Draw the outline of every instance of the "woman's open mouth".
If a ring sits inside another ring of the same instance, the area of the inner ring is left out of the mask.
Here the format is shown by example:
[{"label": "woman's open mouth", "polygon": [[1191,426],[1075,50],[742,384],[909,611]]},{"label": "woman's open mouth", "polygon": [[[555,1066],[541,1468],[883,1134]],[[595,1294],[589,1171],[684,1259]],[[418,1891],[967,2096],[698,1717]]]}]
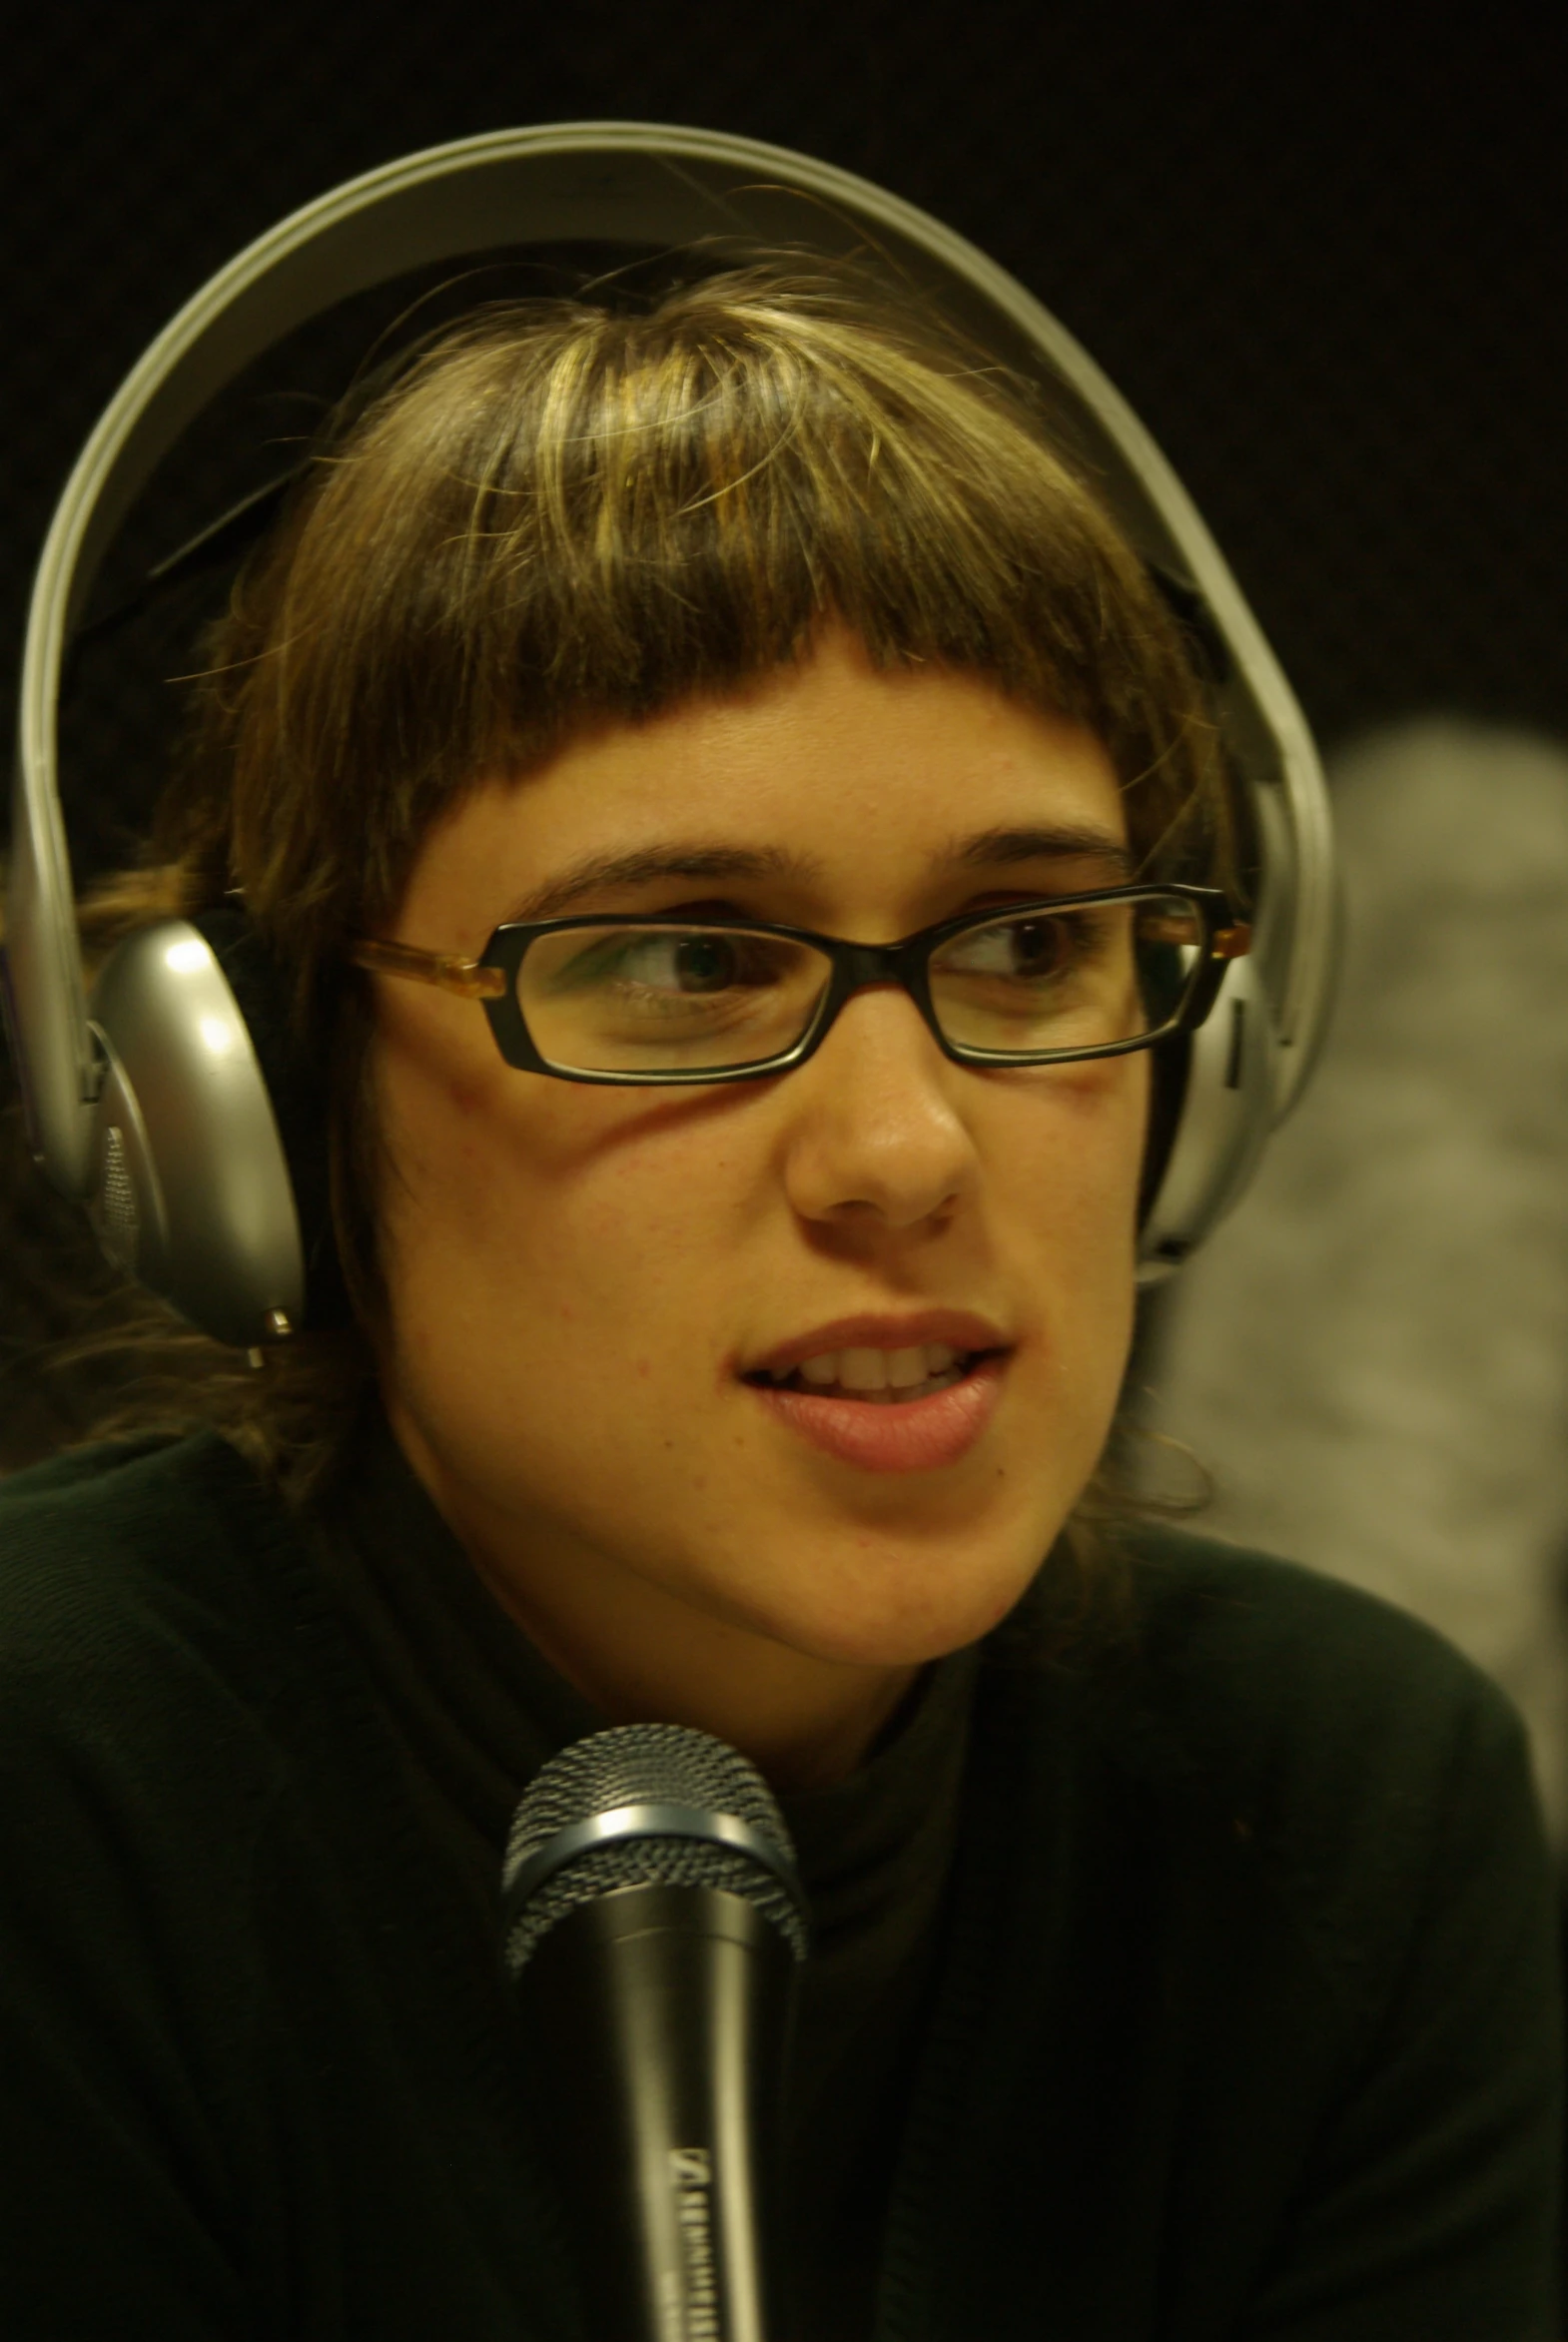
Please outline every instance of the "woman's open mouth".
[{"label": "woman's open mouth", "polygon": [[766,1369],[743,1376],[777,1421],[841,1461],[874,1471],[931,1470],[956,1461],[977,1442],[993,1414],[1011,1352],[1003,1347],[966,1351],[935,1341],[891,1350],[857,1346],[814,1354],[781,1374]]}]

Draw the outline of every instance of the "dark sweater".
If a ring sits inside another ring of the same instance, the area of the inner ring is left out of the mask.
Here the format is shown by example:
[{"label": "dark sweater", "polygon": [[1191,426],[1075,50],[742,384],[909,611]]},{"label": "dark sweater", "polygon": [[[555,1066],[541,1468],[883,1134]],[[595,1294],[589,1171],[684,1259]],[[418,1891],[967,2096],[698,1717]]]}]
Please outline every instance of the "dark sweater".
[{"label": "dark sweater", "polygon": [[[876,2309],[876,2342],[1552,2342],[1559,2049],[1551,1895],[1518,1722],[1497,1691],[1440,1641],[1398,1613],[1311,1574],[1187,1538],[1140,1536],[1137,1636],[1074,1668],[1023,1665],[1000,1642],[981,1656],[947,1900],[908,2066]],[[526,2048],[483,1925],[483,1887],[422,1777],[351,1599],[321,1545],[219,1442],[97,1452],[13,1480],[0,1493],[0,2331],[47,2342],[101,2331],[168,2342],[585,2342],[526,2079]]]}]

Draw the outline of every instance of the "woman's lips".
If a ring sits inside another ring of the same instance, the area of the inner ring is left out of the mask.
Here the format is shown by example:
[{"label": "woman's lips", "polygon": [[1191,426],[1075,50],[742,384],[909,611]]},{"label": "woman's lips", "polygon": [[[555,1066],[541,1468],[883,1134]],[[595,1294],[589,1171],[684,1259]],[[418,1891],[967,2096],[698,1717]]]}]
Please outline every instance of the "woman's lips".
[{"label": "woman's lips", "polygon": [[835,1458],[865,1470],[891,1472],[935,1469],[958,1461],[982,1436],[998,1403],[1009,1352],[992,1351],[976,1359],[960,1381],[927,1396],[886,1404],[826,1396],[764,1382],[748,1382],[746,1386],[791,1430]]}]

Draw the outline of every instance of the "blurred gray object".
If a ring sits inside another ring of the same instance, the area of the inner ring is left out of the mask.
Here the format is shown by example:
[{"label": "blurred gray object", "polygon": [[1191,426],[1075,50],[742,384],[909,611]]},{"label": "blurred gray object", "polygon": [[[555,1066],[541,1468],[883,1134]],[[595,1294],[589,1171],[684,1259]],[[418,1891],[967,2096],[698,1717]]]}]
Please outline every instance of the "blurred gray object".
[{"label": "blurred gray object", "polygon": [[[1250,1195],[1162,1303],[1148,1362],[1145,1422],[1188,1446],[1215,1481],[1204,1528],[1344,1577],[1428,1619],[1501,1682],[1526,1714],[1555,1841],[1568,1852],[1568,748],[1527,734],[1434,718],[1383,731],[1355,745],[1329,768],[1346,892],[1346,956],[1339,1004],[1317,1077],[1292,1122],[1275,1138]],[[1169,1486],[1173,1459],[1145,1444],[1151,1478]]]}]

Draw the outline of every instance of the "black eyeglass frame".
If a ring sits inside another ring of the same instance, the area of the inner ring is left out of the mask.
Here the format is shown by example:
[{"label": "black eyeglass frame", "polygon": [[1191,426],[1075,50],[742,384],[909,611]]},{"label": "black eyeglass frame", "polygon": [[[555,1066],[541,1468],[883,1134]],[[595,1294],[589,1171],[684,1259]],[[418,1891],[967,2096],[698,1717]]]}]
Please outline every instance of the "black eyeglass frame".
[{"label": "black eyeglass frame", "polygon": [[[765,1079],[796,1069],[820,1048],[845,1004],[860,990],[892,982],[909,995],[943,1054],[958,1065],[1006,1070],[1131,1054],[1200,1027],[1212,1007],[1228,963],[1250,950],[1251,927],[1235,918],[1228,896],[1219,889],[1180,883],[1135,885],[987,907],[949,918],[890,945],[862,944],[791,926],[742,918],[702,919],[685,912],[591,915],[502,924],[475,962],[370,938],[355,939],[345,954],[354,965],[378,973],[421,981],[481,1003],[503,1060],[513,1068],[596,1087],[685,1087]],[[715,929],[775,937],[811,947],[831,962],[831,974],[810,1027],[788,1050],[768,1059],[743,1065],[641,1072],[573,1069],[545,1060],[531,1039],[518,998],[517,978],[526,952],[537,938],[571,929],[633,928]],[[958,935],[1000,922],[1103,904],[1176,897],[1190,905],[1202,923],[1203,943],[1177,1007],[1161,1026],[1132,1040],[1035,1052],[998,1052],[952,1042],[943,1032],[930,995],[929,960],[938,948]]]}]

